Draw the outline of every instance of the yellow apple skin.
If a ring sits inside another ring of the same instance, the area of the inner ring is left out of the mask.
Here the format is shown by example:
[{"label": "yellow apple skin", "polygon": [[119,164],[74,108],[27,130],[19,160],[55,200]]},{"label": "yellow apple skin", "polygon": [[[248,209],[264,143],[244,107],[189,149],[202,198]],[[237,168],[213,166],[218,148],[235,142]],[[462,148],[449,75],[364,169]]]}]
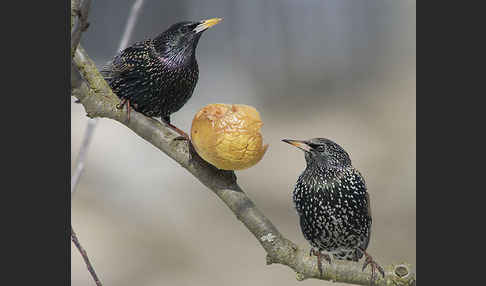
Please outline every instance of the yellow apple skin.
[{"label": "yellow apple skin", "polygon": [[240,170],[249,168],[259,162],[268,148],[268,144],[263,145],[263,138],[260,132],[263,123],[257,110],[253,107],[247,105],[237,104],[211,104],[202,108],[195,116],[192,123],[191,132],[191,141],[197,153],[205,160],[220,169],[227,170]]}]

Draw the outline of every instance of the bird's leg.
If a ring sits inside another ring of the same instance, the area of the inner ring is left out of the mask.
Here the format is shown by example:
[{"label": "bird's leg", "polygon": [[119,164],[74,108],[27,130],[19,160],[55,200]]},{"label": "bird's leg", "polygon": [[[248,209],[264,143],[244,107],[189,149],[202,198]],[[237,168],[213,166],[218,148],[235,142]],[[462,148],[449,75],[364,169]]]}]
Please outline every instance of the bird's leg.
[{"label": "bird's leg", "polygon": [[321,256],[321,252],[319,250],[311,249],[309,254],[310,256],[315,255],[317,256],[317,261],[318,269],[320,273],[320,276],[322,276],[322,267]]},{"label": "bird's leg", "polygon": [[195,151],[193,146],[192,146],[190,138],[186,133],[170,123],[170,116],[164,116],[166,117],[161,117],[162,121],[167,124],[170,128],[180,134],[182,136],[179,136],[173,139],[174,140],[183,140],[188,142],[189,150],[189,160],[192,160],[192,153],[196,152]]},{"label": "bird's leg", "polygon": [[120,104],[119,104],[115,107],[118,109],[122,109],[125,104],[127,104],[127,108],[128,122],[130,119],[130,115],[131,109],[130,100],[126,98],[125,98],[121,100]]},{"label": "bird's leg", "polygon": [[320,251],[313,248],[310,249],[309,256],[315,255],[316,256],[317,256],[318,267],[320,274],[321,277],[322,275],[322,265],[321,258],[323,258],[331,264],[332,264],[332,262],[330,257],[328,254],[324,254],[320,252]]},{"label": "bird's leg", "polygon": [[170,117],[168,116],[164,117],[162,117],[162,120],[173,130],[180,134],[181,136],[176,137],[174,140],[185,140],[190,141],[190,137],[183,131],[170,123]]},{"label": "bird's leg", "polygon": [[369,264],[371,267],[372,276],[371,277],[371,284],[372,286],[374,282],[376,277],[375,276],[375,269],[379,271],[383,277],[384,279],[385,275],[383,268],[379,265],[379,264],[375,262],[371,256],[365,250],[361,249],[360,249],[366,257],[365,262],[363,266],[362,271],[364,271]]}]

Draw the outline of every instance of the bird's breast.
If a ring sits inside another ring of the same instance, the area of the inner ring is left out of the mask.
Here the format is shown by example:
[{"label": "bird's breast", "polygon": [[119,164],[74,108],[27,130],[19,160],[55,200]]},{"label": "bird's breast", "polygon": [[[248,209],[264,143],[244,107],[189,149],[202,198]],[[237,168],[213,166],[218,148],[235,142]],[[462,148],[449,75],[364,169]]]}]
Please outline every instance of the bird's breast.
[{"label": "bird's breast", "polygon": [[349,178],[337,177],[334,179],[325,179],[329,176],[314,174],[310,175],[304,173],[299,177],[293,193],[293,200],[298,213],[307,223],[313,227],[313,231],[318,235],[324,235],[332,237],[348,236],[351,232],[358,235],[365,233],[370,226],[371,220],[367,210],[366,191],[363,184],[359,184],[356,178]]}]

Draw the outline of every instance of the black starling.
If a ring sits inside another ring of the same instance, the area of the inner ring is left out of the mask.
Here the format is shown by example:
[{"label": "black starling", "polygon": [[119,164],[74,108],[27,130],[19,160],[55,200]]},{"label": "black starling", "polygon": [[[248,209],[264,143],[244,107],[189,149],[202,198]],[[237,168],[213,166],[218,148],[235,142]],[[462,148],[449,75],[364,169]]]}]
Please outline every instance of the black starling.
[{"label": "black starling", "polygon": [[303,173],[299,176],[293,192],[293,201],[300,219],[300,225],[304,236],[312,246],[311,254],[315,254],[318,258],[318,264],[319,270],[322,276],[321,256],[331,263],[330,253],[335,259],[357,261],[365,254],[366,260],[363,266],[363,271],[369,263],[372,269],[371,282],[375,280],[375,268],[384,276],[384,271],[372,258],[366,251],[370,238],[372,221],[369,198],[364,179],[358,170],[352,167],[351,160],[347,152],[340,146],[331,140],[322,138],[314,138],[306,141],[284,139],[283,141],[304,150],[307,166]]},{"label": "black starling", "polygon": [[170,115],[180,109],[190,98],[197,83],[199,71],[195,55],[195,51],[202,32],[221,21],[220,17],[198,22],[180,22],[173,25],[153,39],[137,42],[117,54],[102,70],[102,74],[114,92],[121,100],[120,109],[126,104],[129,115],[131,107],[149,117],[159,117],[186,138],[187,134],[170,124]]}]

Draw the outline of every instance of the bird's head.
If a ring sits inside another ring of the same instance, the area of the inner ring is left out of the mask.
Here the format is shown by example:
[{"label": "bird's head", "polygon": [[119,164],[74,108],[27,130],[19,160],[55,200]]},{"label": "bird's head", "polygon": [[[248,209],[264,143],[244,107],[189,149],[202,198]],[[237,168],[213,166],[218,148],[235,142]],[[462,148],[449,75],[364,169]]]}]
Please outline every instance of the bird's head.
[{"label": "bird's head", "polygon": [[306,161],[308,165],[316,163],[319,164],[323,164],[326,166],[351,166],[351,160],[347,152],[340,146],[336,143],[328,139],[322,138],[314,138],[307,140],[299,140],[283,139],[283,141],[296,147],[304,151],[305,155]]},{"label": "bird's head", "polygon": [[178,60],[194,59],[195,55],[195,50],[201,35],[204,31],[223,20],[220,18],[214,18],[197,22],[185,21],[174,24],[165,31],[161,33],[158,37],[154,39],[157,51],[164,57],[174,57],[180,59]]}]

